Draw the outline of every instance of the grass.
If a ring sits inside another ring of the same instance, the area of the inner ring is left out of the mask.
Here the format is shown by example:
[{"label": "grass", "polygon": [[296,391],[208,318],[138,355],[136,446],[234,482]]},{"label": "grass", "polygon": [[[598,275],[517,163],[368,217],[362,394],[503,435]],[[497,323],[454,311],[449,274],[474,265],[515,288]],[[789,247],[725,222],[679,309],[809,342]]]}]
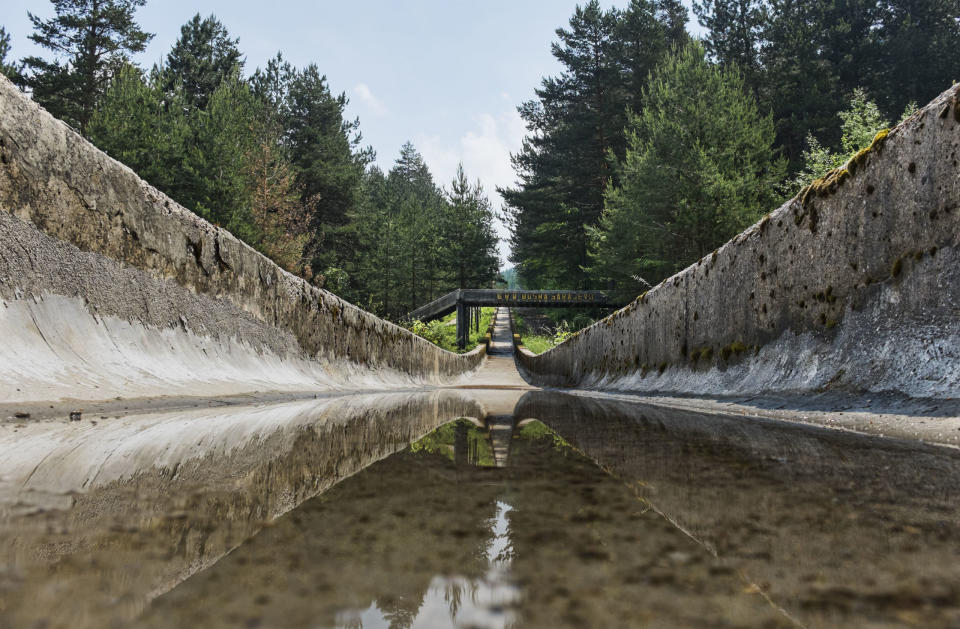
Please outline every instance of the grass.
[{"label": "grass", "polygon": [[533,441],[540,440],[551,440],[557,449],[572,449],[571,445],[554,431],[538,420],[534,420],[520,428],[518,432],[520,439]]},{"label": "grass", "polygon": [[541,354],[551,349],[557,345],[555,336],[528,334],[529,329],[527,325],[519,314],[514,313],[514,321],[517,333],[521,336],[523,345],[530,351],[535,354]]},{"label": "grass", "polygon": [[456,311],[440,319],[426,323],[416,321],[407,328],[416,334],[446,350],[457,353],[463,353],[468,352],[475,348],[484,337],[489,326],[491,325],[495,307],[481,308],[481,320],[478,332],[471,327],[466,347],[463,351],[456,347]]},{"label": "grass", "polygon": [[553,337],[532,335],[526,335],[522,337],[523,345],[530,351],[535,354],[541,354],[556,346],[555,345]]}]

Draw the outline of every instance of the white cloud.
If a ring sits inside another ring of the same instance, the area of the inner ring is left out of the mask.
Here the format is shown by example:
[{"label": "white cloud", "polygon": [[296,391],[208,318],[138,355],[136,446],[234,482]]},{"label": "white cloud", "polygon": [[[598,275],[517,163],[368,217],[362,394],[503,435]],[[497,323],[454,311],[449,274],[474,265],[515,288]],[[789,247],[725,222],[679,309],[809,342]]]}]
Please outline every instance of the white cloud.
[{"label": "white cloud", "polygon": [[457,164],[461,161],[470,180],[479,179],[488,195],[494,200],[496,186],[512,186],[515,178],[509,155],[520,150],[525,130],[523,119],[512,109],[495,116],[487,112],[473,117],[473,128],[467,130],[451,145],[438,136],[419,135],[413,142],[424,158],[438,184],[448,187],[455,174]]},{"label": "white cloud", "polygon": [[385,104],[374,96],[368,85],[361,83],[353,88],[352,93],[367,109],[372,114],[379,117],[387,114],[388,110]]},{"label": "white cloud", "polygon": [[[473,128],[469,129],[452,145],[445,143],[440,137],[421,135],[414,140],[417,150],[422,154],[438,185],[448,188],[455,174],[458,162],[462,162],[468,178],[472,181],[479,179],[487,195],[496,206],[501,206],[502,200],[496,192],[497,187],[509,187],[514,184],[515,176],[509,155],[520,150],[526,129],[523,120],[513,107],[495,116],[486,112],[473,118]],[[505,226],[497,222],[498,235],[504,240],[509,235]],[[506,260],[506,245],[501,243],[501,256]]]}]

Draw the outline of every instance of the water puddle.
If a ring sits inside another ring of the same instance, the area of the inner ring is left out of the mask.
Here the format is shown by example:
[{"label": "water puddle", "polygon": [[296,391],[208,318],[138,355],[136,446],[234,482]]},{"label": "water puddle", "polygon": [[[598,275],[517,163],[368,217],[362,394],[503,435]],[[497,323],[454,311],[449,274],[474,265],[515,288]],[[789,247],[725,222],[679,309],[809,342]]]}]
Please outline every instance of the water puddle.
[{"label": "water puddle", "polygon": [[[520,601],[520,588],[510,579],[511,547],[507,514],[513,507],[498,500],[496,504],[497,514],[489,520],[491,537],[486,548],[487,571],[478,577],[451,574],[433,576],[416,609],[403,616],[402,626],[415,628],[420,627],[455,626],[504,628],[515,625],[512,610]],[[382,597],[365,610],[348,610],[338,614],[334,626],[345,629],[359,627],[367,629],[388,628],[396,625],[397,615],[395,608],[381,609]]]},{"label": "water puddle", "polygon": [[[12,457],[0,464],[4,505],[0,516],[0,626],[134,626],[411,628],[416,627],[928,627],[960,625],[960,528],[956,508],[960,484],[960,454],[952,450],[808,427],[658,408],[612,398],[537,391],[519,397],[511,424],[500,415],[487,421],[481,406],[462,391],[370,396],[155,416],[51,433],[38,428],[18,436],[35,467]],[[43,442],[49,451],[36,466]]]}]

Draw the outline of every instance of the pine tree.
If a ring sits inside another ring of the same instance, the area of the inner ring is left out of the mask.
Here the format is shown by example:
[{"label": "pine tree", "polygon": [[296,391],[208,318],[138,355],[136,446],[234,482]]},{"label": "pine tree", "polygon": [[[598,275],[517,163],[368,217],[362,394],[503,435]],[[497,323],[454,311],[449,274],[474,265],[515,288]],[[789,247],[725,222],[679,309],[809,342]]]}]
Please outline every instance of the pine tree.
[{"label": "pine tree", "polygon": [[354,254],[345,258],[342,270],[351,279],[344,295],[383,316],[402,321],[411,310],[457,287],[488,286],[496,277],[499,264],[496,235],[493,228],[494,213],[480,183],[471,184],[461,166],[448,192],[438,189],[423,158],[412,144],[407,141],[393,167],[386,176],[377,168],[372,168],[364,175],[360,201],[351,215],[347,227],[355,241]]},{"label": "pine tree", "polygon": [[847,109],[839,112],[838,116],[841,122],[841,147],[844,155],[850,157],[862,148],[869,146],[878,132],[890,127],[890,122],[883,115],[874,101],[869,98],[866,91],[861,88],[855,89]]},{"label": "pine tree", "polygon": [[296,72],[292,65],[283,59],[282,53],[278,52],[276,56],[268,61],[266,67],[262,69],[258,67],[250,79],[251,87],[255,95],[267,105],[266,112],[271,118],[275,119],[277,124],[283,125],[290,119],[289,104],[289,89]]},{"label": "pine tree", "polygon": [[736,69],[722,69],[708,63],[703,47],[695,42],[664,62],[652,79],[645,97],[647,108],[630,119],[628,155],[620,166],[620,186],[607,191],[605,212],[598,227],[592,230],[591,270],[600,280],[616,280],[626,297],[642,292],[644,283],[654,284],[703,256],[749,225],[778,201],[775,187],[784,174],[784,163],[774,158],[774,131],[771,117],[760,115],[755,101]]},{"label": "pine tree", "polygon": [[292,73],[287,88],[284,126],[290,157],[297,170],[297,180],[304,202],[312,203],[313,209],[310,219],[311,238],[308,247],[314,271],[321,271],[329,267],[339,267],[341,259],[350,254],[352,246],[344,228],[351,211],[356,207],[360,185],[365,167],[373,158],[373,150],[360,148],[359,120],[345,120],[344,112],[348,102],[345,94],[332,95],[326,80],[314,63]]},{"label": "pine tree", "polygon": [[259,238],[251,213],[247,158],[258,150],[257,124],[260,119],[259,102],[252,93],[247,83],[239,78],[226,78],[211,96],[206,109],[191,110],[192,143],[184,147],[182,182],[174,196],[191,209],[208,220],[224,227],[243,240],[254,244]]},{"label": "pine tree", "polygon": [[[677,15],[672,15],[661,8],[663,4],[650,0],[633,0],[626,9],[618,15],[615,37],[615,61],[619,67],[623,83],[619,88],[618,103],[614,106],[615,125],[619,125],[617,137],[612,147],[617,158],[622,158],[626,147],[623,128],[626,124],[626,110],[640,111],[643,107],[642,93],[650,74],[672,47],[676,46],[676,25],[671,21],[679,19]],[[685,20],[686,13],[682,6],[679,15]],[[685,29],[681,37],[687,37]]]},{"label": "pine tree", "polygon": [[231,39],[225,26],[213,14],[203,19],[199,13],[181,27],[181,35],[169,52],[162,70],[165,89],[169,92],[176,88],[182,90],[188,104],[201,110],[206,108],[212,95],[225,80],[238,78],[245,64],[237,46],[239,39]]},{"label": "pine tree", "polygon": [[182,203],[188,201],[181,197],[183,153],[191,143],[192,133],[184,110],[185,104],[177,93],[166,94],[156,76],[145,78],[139,68],[128,64],[121,67],[111,79],[107,89],[88,125],[88,136],[94,144],[135,171],[145,180]]},{"label": "pine tree", "polygon": [[22,60],[25,72],[22,81],[32,92],[33,98],[54,115],[78,127],[83,132],[114,70],[122,66],[129,53],[142,52],[153,35],[140,29],[134,20],[135,10],[145,4],[145,0],[51,0],[56,16],[46,21],[28,12],[35,32],[29,36],[32,41],[54,52],[58,59],[50,61],[32,55]]},{"label": "pine tree", "polygon": [[479,181],[471,185],[460,162],[447,195],[448,204],[443,219],[443,239],[441,255],[443,268],[455,269],[454,282],[459,289],[485,287],[495,278],[499,265],[497,250],[497,238],[493,227],[494,213]]},{"label": "pine tree", "polygon": [[0,25],[0,64],[6,64],[6,58],[10,51],[10,41],[11,37],[4,27]]},{"label": "pine tree", "polygon": [[610,175],[606,155],[623,124],[616,119],[623,115],[623,90],[619,89],[620,73],[613,54],[618,12],[603,12],[595,0],[582,7],[577,7],[568,28],[556,30],[560,42],[552,44],[552,53],[566,68],[561,77],[545,78],[536,93],[539,100],[526,102],[520,109],[529,131],[521,152],[512,158],[522,187],[500,191],[511,210],[512,256],[525,280],[543,287],[582,287],[584,278],[579,266],[586,262],[586,239],[581,226],[595,222],[601,209],[603,191]]},{"label": "pine tree", "polygon": [[256,143],[246,157],[246,173],[250,194],[250,212],[253,230],[256,234],[256,242],[252,243],[259,250],[288,271],[299,273],[303,270],[303,254],[309,236],[307,218],[310,208],[302,204],[295,180],[295,174],[292,167],[283,156],[276,127],[260,126]]},{"label": "pine tree", "polygon": [[708,31],[703,43],[709,57],[726,66],[736,65],[743,75],[745,83],[758,95],[762,79],[762,71],[760,59],[764,31],[769,18],[766,3],[762,0],[702,0],[693,4],[693,9],[700,24]]},{"label": "pine tree", "polygon": [[0,73],[12,80],[17,81],[19,78],[18,68],[13,64],[7,62],[7,56],[10,52],[10,41],[11,37],[4,27],[0,25]]},{"label": "pine tree", "polygon": [[356,245],[355,254],[346,260],[344,266],[351,279],[345,296],[362,307],[381,316],[393,316],[398,302],[396,297],[397,269],[396,217],[392,209],[385,175],[378,167],[372,167],[365,174],[361,185],[360,200],[352,214],[350,224],[356,235]]},{"label": "pine tree", "polygon": [[676,49],[685,45],[689,42],[690,38],[686,30],[686,26],[689,16],[687,9],[679,0],[656,0],[656,7],[658,19],[665,27],[666,40],[669,48]]},{"label": "pine tree", "polygon": [[616,183],[616,173],[610,167],[610,157],[621,159],[626,151],[625,128],[628,108],[642,109],[642,87],[651,69],[678,40],[685,40],[686,11],[678,2],[633,0],[625,10],[603,11],[595,0],[576,10],[567,29],[557,29],[558,42],[552,45],[553,55],[565,66],[561,76],[545,78],[536,93],[537,99],[524,103],[519,110],[528,127],[522,150],[512,158],[520,186],[499,191],[507,203],[507,221],[511,231],[511,257],[524,284],[545,288],[585,288],[592,282],[582,268],[588,263],[586,229],[599,221],[605,191],[610,182]]},{"label": "pine tree", "polygon": [[205,111],[188,107],[181,90],[166,91],[163,77],[155,73],[146,80],[138,68],[128,64],[115,74],[88,127],[90,138],[97,146],[135,170],[139,175],[182,204],[208,219],[224,226],[288,270],[302,273],[301,261],[307,236],[306,216],[310,207],[302,205],[292,166],[286,159],[280,141],[281,129],[263,114],[264,104],[253,95],[245,82],[229,78],[212,94]]},{"label": "pine tree", "polygon": [[399,317],[440,295],[438,272],[441,262],[439,253],[440,221],[446,201],[434,182],[432,175],[422,157],[411,143],[407,141],[401,149],[401,153],[387,177],[387,186],[391,207],[396,220],[395,238],[397,245],[397,258],[400,262],[400,273],[395,316]]},{"label": "pine tree", "polygon": [[762,63],[766,70],[761,91],[761,102],[772,109],[777,129],[777,139],[794,172],[799,168],[807,136],[812,133],[828,146],[834,146],[840,141],[834,125],[834,116],[843,105],[843,94],[837,69],[832,62],[824,41],[824,31],[830,26],[824,23],[824,7],[827,0],[770,0],[769,21],[764,36],[766,42],[763,48]]},{"label": "pine tree", "polygon": [[960,48],[960,0],[883,0],[878,2],[878,20],[872,34],[875,39],[872,80],[867,86],[886,114],[891,117],[902,111],[912,101],[926,103],[960,79],[960,69],[957,62],[957,52]]},{"label": "pine tree", "polygon": [[813,181],[824,176],[842,164],[842,160],[827,147],[823,146],[814,135],[808,134],[806,141],[806,147],[802,155],[803,167],[793,178],[788,179],[781,183],[780,188],[783,198],[790,198],[794,196]]},{"label": "pine tree", "polygon": [[[841,150],[835,153],[820,143],[815,136],[809,135],[807,139],[808,149],[803,153],[804,161],[803,168],[796,177],[786,182],[780,187],[785,197],[793,196],[813,181],[824,176],[834,169],[842,166],[861,149],[869,147],[873,141],[877,133],[889,127],[890,123],[882,114],[875,102],[870,99],[864,89],[856,88],[847,109],[838,113],[841,135]],[[903,113],[901,120],[912,114],[916,109],[916,104],[909,103]]]},{"label": "pine tree", "polygon": [[778,132],[778,141],[795,172],[804,167],[803,153],[809,149],[808,137],[815,137],[824,149],[839,153],[841,137],[835,118],[859,87],[865,87],[876,100],[883,115],[892,119],[910,102],[927,102],[956,79],[955,65],[949,64],[960,44],[960,0],[702,0],[693,6],[702,24],[709,30],[704,43],[713,58],[724,64],[736,63],[758,96],[762,110],[772,109]]}]

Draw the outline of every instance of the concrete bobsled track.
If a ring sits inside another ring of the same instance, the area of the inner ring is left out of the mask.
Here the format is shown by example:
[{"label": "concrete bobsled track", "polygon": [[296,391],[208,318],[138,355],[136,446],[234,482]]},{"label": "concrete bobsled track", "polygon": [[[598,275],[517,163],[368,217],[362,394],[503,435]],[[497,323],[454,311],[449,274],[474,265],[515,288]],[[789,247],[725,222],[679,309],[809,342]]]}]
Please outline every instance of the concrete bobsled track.
[{"label": "concrete bobsled track", "polygon": [[4,78],[0,81],[0,405],[44,409],[47,402],[232,395],[391,388],[452,382],[482,364],[485,346],[463,356],[447,352],[286,272],[223,229],[211,225],[169,199],[35,104]]},{"label": "concrete bobsled track", "polygon": [[[503,626],[516,606],[536,626],[619,626],[625,618],[667,626],[875,626],[959,626],[954,519],[960,466],[960,445],[960,86],[953,88],[836,171],[712,254],[540,357],[513,347],[507,310],[499,309],[488,341],[469,354],[454,355],[292,276],[226,232],[176,204],[47,113],[0,76],[0,549],[0,627],[69,627],[182,626],[308,626],[356,623],[366,611],[398,610],[394,618],[416,618],[429,592],[453,621],[464,600]],[[538,385],[580,386],[577,391],[542,391],[522,378]],[[478,557],[476,578],[462,567]]]},{"label": "concrete bobsled track", "polygon": [[[464,356],[447,352],[286,272],[224,230],[211,225],[169,199],[53,117],[0,76],[0,415],[62,416],[68,406],[96,411],[154,409],[194,398],[272,399],[295,395],[440,385],[520,388],[510,357],[486,358],[486,345]],[[624,308],[539,357],[521,349],[515,358],[523,376],[534,385],[704,396],[773,396],[826,391],[845,396],[884,391],[908,400],[935,400],[937,416],[955,416],[960,396],[960,86],[955,86],[891,131],[878,135],[872,146],[704,259],[665,281]],[[497,402],[497,412],[508,412],[510,404]]]},{"label": "concrete bobsled track", "polygon": [[521,351],[517,357],[524,377],[536,384],[615,390],[711,395],[808,392],[826,390],[850,393],[888,392],[901,396],[944,400],[960,397],[960,86],[954,86],[887,134],[880,133],[872,146],[711,254],[642,295],[631,304],[541,356]]}]

